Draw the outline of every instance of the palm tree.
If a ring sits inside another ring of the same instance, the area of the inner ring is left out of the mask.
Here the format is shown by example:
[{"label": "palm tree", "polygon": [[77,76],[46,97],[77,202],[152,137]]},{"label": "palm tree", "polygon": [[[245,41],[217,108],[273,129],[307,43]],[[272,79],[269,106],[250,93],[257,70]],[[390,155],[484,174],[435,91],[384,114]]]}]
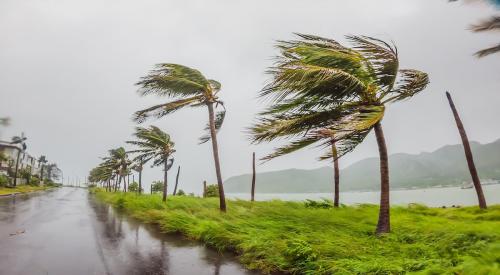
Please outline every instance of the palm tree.
[{"label": "palm tree", "polygon": [[[497,15],[490,18],[481,22],[481,23],[472,26],[472,30],[475,32],[486,32],[484,31],[492,32],[499,31],[500,29],[500,16]],[[500,52],[500,43],[496,45],[488,48],[486,48],[475,53],[476,56],[480,58],[489,55]]]},{"label": "palm tree", "polygon": [[38,160],[40,167],[40,181],[43,182],[43,172],[45,163],[47,163],[48,162],[46,158],[47,157],[43,155],[39,157]]},{"label": "palm tree", "polygon": [[[174,98],[173,101],[153,106],[135,113],[134,121],[141,123],[151,116],[159,118],[174,112],[185,107],[196,107],[206,105],[208,109],[209,121],[205,129],[209,133],[200,138],[200,143],[204,143],[211,139],[217,179],[219,190],[220,210],[226,212],[226,205],[220,165],[217,138],[216,134],[221,128],[226,113],[223,103],[217,96],[221,88],[221,84],[214,80],[205,78],[199,71],[182,65],[166,63],[162,63],[157,65],[149,74],[141,79],[137,84],[140,87],[139,92],[141,96],[152,94]],[[215,110],[220,105],[223,109],[216,113]]]},{"label": "palm tree", "polygon": [[109,155],[108,157],[103,158],[104,162],[103,165],[109,167],[115,172],[117,176],[117,180],[115,184],[115,192],[121,185],[122,179],[124,182],[124,192],[126,192],[127,188],[126,184],[125,177],[129,172],[129,166],[132,162],[129,160],[128,155],[126,151],[123,147],[118,147],[120,148],[112,149],[108,151]]},{"label": "palm tree", "polygon": [[428,74],[412,69],[400,70],[398,56],[396,47],[378,39],[364,36],[345,36],[354,45],[351,49],[334,40],[311,35],[298,34],[300,40],[279,42],[278,47],[281,53],[276,64],[269,72],[272,76],[272,80],[262,91],[260,96],[270,98],[273,104],[261,117],[257,124],[252,129],[254,142],[268,141],[280,138],[293,138],[292,141],[264,158],[266,160],[292,152],[318,142],[325,147],[335,145],[336,150],[331,150],[320,159],[338,159],[355,148],[374,129],[380,156],[381,188],[380,210],[376,233],[380,234],[390,232],[389,176],[387,148],[381,122],[384,116],[386,104],[410,98],[425,88],[428,83]]},{"label": "palm tree", "polygon": [[115,176],[113,170],[110,166],[108,166],[103,163],[100,164],[100,165],[92,169],[89,174],[88,180],[91,182],[101,183],[106,186],[106,191],[111,191],[111,181],[114,177]]},{"label": "palm tree", "polygon": [[162,199],[166,202],[167,192],[168,171],[172,166],[175,159],[170,158],[175,151],[174,146],[175,145],[168,134],[164,132],[155,126],[151,126],[148,128],[137,127],[134,136],[138,139],[135,141],[128,141],[126,142],[140,148],[129,152],[138,154],[137,159],[141,159],[144,163],[153,160],[153,166],[158,166],[163,165],[164,169],[163,195]]},{"label": "palm tree", "polygon": [[142,175],[143,167],[145,163],[143,159],[141,158],[134,158],[133,161],[132,169],[138,172],[138,186],[139,186],[138,191],[139,195],[142,191]]},{"label": "palm tree", "polygon": [[25,142],[27,139],[24,135],[24,133],[22,133],[21,136],[16,136],[12,137],[11,144],[19,144],[21,148],[17,148],[18,151],[16,159],[16,163],[14,177],[14,187],[17,186],[17,182],[19,166],[20,157],[21,153],[25,151],[27,147]]},{"label": "palm tree", "polygon": [[[54,177],[54,173],[59,170],[56,163],[50,163],[52,164],[48,164],[46,168],[47,168],[47,179],[50,181],[52,181],[52,177]],[[58,177],[56,174],[56,178]]]},{"label": "palm tree", "polygon": [[473,184],[477,194],[479,203],[479,207],[482,209],[486,209],[487,207],[486,201],[484,195],[478,174],[474,163],[473,156],[465,129],[457,111],[454,103],[449,92],[446,92],[446,94],[448,101],[456,122],[463,145],[466,159],[471,176]]}]

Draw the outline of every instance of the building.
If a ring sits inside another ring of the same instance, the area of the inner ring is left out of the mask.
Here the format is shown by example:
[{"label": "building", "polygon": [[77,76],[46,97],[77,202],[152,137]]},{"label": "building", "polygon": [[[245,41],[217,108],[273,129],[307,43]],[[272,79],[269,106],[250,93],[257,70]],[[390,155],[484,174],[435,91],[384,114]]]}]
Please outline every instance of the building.
[{"label": "building", "polygon": [[[12,144],[9,142],[4,141],[0,141],[0,152],[5,158],[0,161],[0,174],[8,175],[8,171],[10,170],[14,171],[16,166],[16,161],[19,155],[19,163],[18,170],[23,170],[21,169],[27,168],[30,170],[32,175],[36,175],[40,173],[40,164],[37,159],[27,153],[28,152],[23,151],[21,146],[17,144]],[[23,179],[18,179],[18,183],[24,183]]]}]

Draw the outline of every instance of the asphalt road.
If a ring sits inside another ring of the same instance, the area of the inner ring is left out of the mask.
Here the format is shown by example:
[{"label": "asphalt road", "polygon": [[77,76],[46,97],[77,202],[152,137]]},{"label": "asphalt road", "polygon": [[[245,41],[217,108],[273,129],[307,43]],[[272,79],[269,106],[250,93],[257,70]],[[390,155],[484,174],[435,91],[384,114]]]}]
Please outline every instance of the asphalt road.
[{"label": "asphalt road", "polygon": [[186,240],[181,237],[163,234],[152,226],[143,225],[116,212],[109,206],[96,201],[83,189],[65,187],[51,191],[13,197],[0,198],[0,274],[10,275],[53,274],[67,275],[72,274],[223,274],[231,275],[246,274],[257,274],[246,270],[229,255],[222,255],[195,242]]}]

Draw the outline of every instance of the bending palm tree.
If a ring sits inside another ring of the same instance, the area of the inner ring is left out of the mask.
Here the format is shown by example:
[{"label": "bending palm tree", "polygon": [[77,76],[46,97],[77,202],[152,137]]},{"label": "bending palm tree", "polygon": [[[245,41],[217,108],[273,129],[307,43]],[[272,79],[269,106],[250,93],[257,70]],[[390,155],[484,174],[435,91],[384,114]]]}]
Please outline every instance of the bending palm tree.
[{"label": "bending palm tree", "polygon": [[155,126],[150,126],[148,129],[140,127],[136,128],[136,133],[134,134],[137,139],[136,141],[128,141],[126,142],[137,146],[141,149],[130,151],[132,153],[136,153],[139,155],[135,158],[141,160],[143,164],[150,160],[153,160],[153,166],[157,166],[164,165],[164,170],[163,201],[166,201],[167,193],[167,173],[173,164],[173,158],[169,159],[172,154],[175,153],[174,146],[174,142],[172,142],[170,136]]},{"label": "bending palm tree", "polygon": [[[215,80],[207,79],[197,70],[182,65],[165,63],[156,65],[156,69],[151,71],[148,75],[144,77],[136,84],[140,86],[139,93],[143,96],[151,94],[175,98],[173,101],[153,106],[135,113],[134,121],[141,123],[151,116],[159,118],[174,112],[185,107],[189,107],[208,106],[209,122],[205,129],[209,133],[200,138],[201,144],[211,139],[217,179],[219,191],[220,207],[220,211],[226,211],[226,206],[219,158],[217,138],[216,134],[221,127],[225,116],[225,109],[222,101],[220,101],[217,95],[221,88],[221,84]],[[220,106],[224,109],[215,114],[215,109]]]},{"label": "bending palm tree", "polygon": [[45,163],[47,163],[48,162],[46,158],[47,157],[43,155],[39,157],[38,160],[40,167],[40,181],[43,182],[43,174]]},{"label": "bending palm tree", "polygon": [[108,167],[114,170],[117,176],[117,180],[115,184],[115,192],[120,186],[123,179],[124,182],[124,193],[127,189],[125,178],[129,171],[129,166],[132,162],[128,159],[128,155],[123,147],[118,147],[120,148],[108,150],[110,156],[103,158],[104,162],[103,165]]},{"label": "bending palm tree", "polygon": [[319,141],[323,146],[330,146],[334,142],[337,150],[332,150],[320,159],[338,158],[353,150],[374,129],[379,149],[381,180],[381,194],[379,220],[376,230],[377,234],[390,232],[389,178],[387,149],[381,123],[385,112],[385,104],[410,98],[425,88],[428,83],[427,74],[416,70],[399,70],[399,62],[396,47],[378,39],[368,37],[352,36],[345,37],[353,44],[352,48],[346,47],[334,40],[310,35],[298,35],[302,40],[279,43],[278,47],[281,51],[277,65],[269,70],[274,79],[261,92],[260,97],[270,97],[273,105],[253,128],[254,142],[268,141],[283,137],[294,138],[291,143],[279,148],[273,153],[263,159],[269,159],[298,150]]},{"label": "bending palm tree", "polygon": [[17,148],[18,151],[16,159],[16,163],[14,177],[14,186],[17,186],[17,182],[19,166],[20,157],[21,153],[25,151],[27,147],[25,142],[27,138],[24,135],[24,133],[22,133],[21,136],[16,136],[12,137],[11,144],[18,144],[22,147],[21,148]]},{"label": "bending palm tree", "polygon": [[135,158],[133,159],[134,165],[133,163],[132,169],[139,173],[138,184],[139,186],[138,191],[139,195],[142,191],[142,175],[143,167],[145,163],[143,159],[141,158]]}]

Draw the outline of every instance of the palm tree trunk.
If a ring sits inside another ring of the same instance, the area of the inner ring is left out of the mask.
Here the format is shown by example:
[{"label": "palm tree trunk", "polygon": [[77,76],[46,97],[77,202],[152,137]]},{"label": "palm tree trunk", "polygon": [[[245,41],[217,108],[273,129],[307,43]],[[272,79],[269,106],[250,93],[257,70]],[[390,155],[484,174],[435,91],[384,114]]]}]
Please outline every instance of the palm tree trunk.
[{"label": "palm tree trunk", "polygon": [[19,162],[21,151],[22,150],[18,149],[18,152],[16,160],[16,165],[14,177],[14,187],[18,186],[17,185],[18,172],[19,166]]},{"label": "palm tree trunk", "polygon": [[177,192],[178,183],[180,171],[180,165],[179,165],[177,173],[176,178],[175,186],[173,194],[175,196]]},{"label": "palm tree trunk", "polygon": [[123,191],[124,189],[124,192],[127,192],[127,179],[124,175],[122,178],[123,178],[124,187]]},{"label": "palm tree trunk", "polygon": [[255,191],[256,175],[255,158],[255,152],[253,152],[252,165],[252,177],[251,194],[251,201],[253,202],[255,199]]},{"label": "palm tree trunk", "polygon": [[139,171],[139,180],[138,178],[139,184],[139,189],[138,191],[140,195],[142,192],[142,166]]},{"label": "palm tree trunk", "polygon": [[42,163],[40,171],[40,183],[43,183],[43,172],[44,166]]},{"label": "palm tree trunk", "polygon": [[379,151],[380,163],[381,185],[381,191],[380,206],[378,222],[376,230],[377,235],[390,232],[390,200],[389,196],[390,192],[389,187],[389,169],[387,149],[384,135],[381,123],[377,122],[374,128]]},{"label": "palm tree trunk", "polygon": [[332,149],[332,154],[334,161],[334,207],[338,207],[339,205],[339,187],[340,179],[339,174],[338,155],[337,149],[335,144],[335,140],[332,139],[331,143]]},{"label": "palm tree trunk", "polygon": [[446,94],[450,107],[452,110],[463,145],[468,166],[471,175],[472,181],[476,191],[479,203],[479,207],[482,209],[486,209],[487,205],[482,188],[478,174],[474,163],[473,156],[470,146],[468,138],[462,122],[457,111],[453,101],[449,92],[446,92]]},{"label": "palm tree trunk", "polygon": [[226,205],[222,179],[220,165],[218,150],[217,138],[215,126],[215,119],[213,103],[211,102],[207,104],[209,112],[209,122],[211,139],[212,143],[214,160],[215,164],[217,180],[219,191],[220,211],[226,212]]},{"label": "palm tree trunk", "polygon": [[164,175],[163,192],[162,201],[165,202],[166,202],[167,194],[167,182],[168,164],[168,155],[164,163]]}]

